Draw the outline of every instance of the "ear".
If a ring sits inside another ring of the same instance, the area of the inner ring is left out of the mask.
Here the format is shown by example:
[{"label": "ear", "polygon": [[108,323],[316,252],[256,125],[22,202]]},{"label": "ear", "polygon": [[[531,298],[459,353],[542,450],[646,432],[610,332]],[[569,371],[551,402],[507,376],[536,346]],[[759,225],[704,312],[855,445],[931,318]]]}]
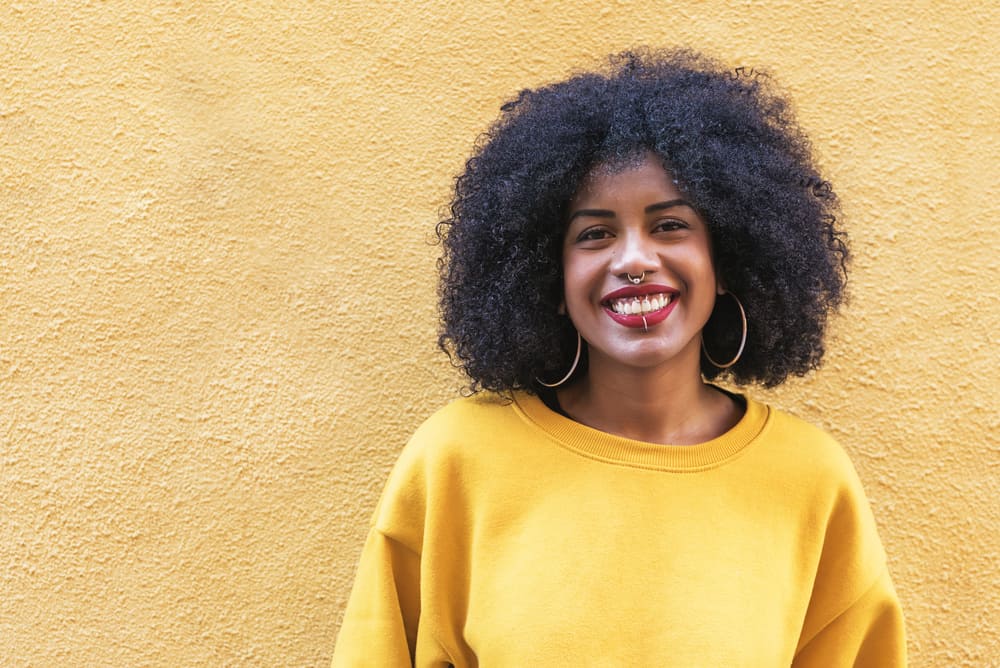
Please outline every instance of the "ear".
[{"label": "ear", "polygon": [[557,314],[562,315],[566,315],[567,311],[566,312],[565,300],[561,301],[557,309]]},{"label": "ear", "polygon": [[724,295],[727,291],[721,280],[722,279],[717,278],[716,284],[716,292],[717,296]]}]

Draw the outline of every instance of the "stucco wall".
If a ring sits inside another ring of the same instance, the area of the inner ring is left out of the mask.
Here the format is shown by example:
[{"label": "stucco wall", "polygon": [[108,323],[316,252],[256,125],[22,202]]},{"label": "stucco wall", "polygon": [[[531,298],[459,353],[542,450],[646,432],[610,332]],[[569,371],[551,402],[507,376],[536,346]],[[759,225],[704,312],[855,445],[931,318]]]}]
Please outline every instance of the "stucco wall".
[{"label": "stucco wall", "polygon": [[850,451],[871,497],[908,618],[913,666],[1000,666],[1000,534],[997,352],[998,308],[997,45],[1000,5],[956,2],[574,2],[139,3],[140,2],[9,2],[0,7],[0,609],[0,663],[12,666],[117,665],[323,665],[328,661],[367,522],[390,464],[420,419],[454,395],[461,382],[435,348],[433,224],[472,141],[516,89],[556,78],[629,45],[689,43],[737,65],[765,67],[789,90],[843,199],[856,254],[850,307],[836,325],[824,371],[762,396],[831,430]]}]

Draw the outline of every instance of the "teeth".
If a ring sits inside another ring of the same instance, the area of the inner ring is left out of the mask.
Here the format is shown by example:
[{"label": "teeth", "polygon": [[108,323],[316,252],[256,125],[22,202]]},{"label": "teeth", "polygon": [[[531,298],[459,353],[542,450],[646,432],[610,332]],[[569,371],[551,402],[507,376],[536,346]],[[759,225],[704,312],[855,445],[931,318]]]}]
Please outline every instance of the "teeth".
[{"label": "teeth", "polygon": [[673,296],[663,293],[655,295],[646,295],[641,298],[627,298],[612,300],[610,303],[612,310],[619,314],[630,315],[643,315],[665,308],[672,300]]}]

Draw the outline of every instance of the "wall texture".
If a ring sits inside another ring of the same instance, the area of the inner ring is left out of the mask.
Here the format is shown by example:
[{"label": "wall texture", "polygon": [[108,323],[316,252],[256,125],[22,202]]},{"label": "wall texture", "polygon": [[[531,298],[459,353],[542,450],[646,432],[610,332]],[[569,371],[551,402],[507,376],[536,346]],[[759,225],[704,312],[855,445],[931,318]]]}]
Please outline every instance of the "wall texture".
[{"label": "wall texture", "polygon": [[325,665],[329,658],[369,515],[394,456],[421,419],[455,394],[461,382],[435,348],[433,224],[473,140],[515,91],[596,63],[602,55],[636,44],[692,44],[733,64],[767,68],[789,90],[843,199],[856,256],[850,306],[837,322],[825,370],[762,396],[831,430],[851,453],[872,500],[908,618],[913,666],[1000,666],[1000,443],[998,439],[998,177],[998,5],[936,1],[606,2],[138,2],[82,0],[70,3],[6,1],[0,12],[0,663],[11,666]]}]

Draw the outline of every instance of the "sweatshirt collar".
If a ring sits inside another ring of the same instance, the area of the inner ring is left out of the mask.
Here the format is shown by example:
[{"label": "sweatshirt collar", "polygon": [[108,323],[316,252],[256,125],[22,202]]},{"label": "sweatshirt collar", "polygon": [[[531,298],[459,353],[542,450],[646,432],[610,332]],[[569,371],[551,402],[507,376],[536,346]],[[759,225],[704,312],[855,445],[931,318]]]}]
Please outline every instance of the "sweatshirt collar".
[{"label": "sweatshirt collar", "polygon": [[644,442],[606,433],[579,423],[549,409],[539,397],[522,392],[514,394],[514,407],[520,416],[544,432],[561,446],[586,457],[608,463],[633,467],[682,472],[691,472],[717,467],[739,455],[765,428],[771,411],[767,405],[746,398],[746,412],[733,428],[716,438],[703,443],[690,445],[667,445]]}]

